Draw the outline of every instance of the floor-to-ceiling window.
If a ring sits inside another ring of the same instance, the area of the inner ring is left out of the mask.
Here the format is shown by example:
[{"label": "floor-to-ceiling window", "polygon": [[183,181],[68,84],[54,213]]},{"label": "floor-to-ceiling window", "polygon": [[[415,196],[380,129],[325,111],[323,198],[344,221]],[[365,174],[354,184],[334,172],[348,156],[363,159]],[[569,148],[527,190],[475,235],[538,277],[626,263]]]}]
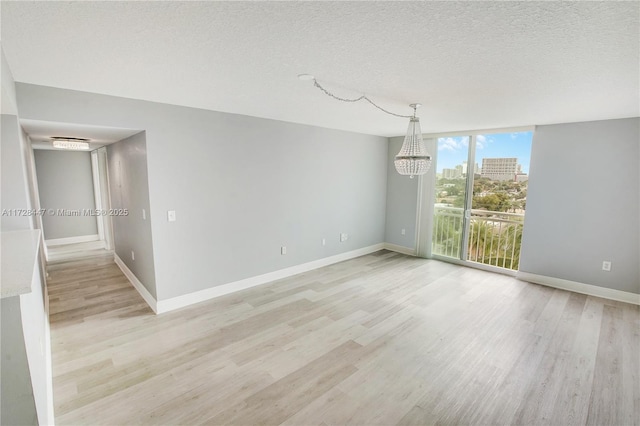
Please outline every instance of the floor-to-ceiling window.
[{"label": "floor-to-ceiling window", "polygon": [[525,211],[532,135],[532,131],[518,131],[441,137],[437,139],[435,202],[431,252],[433,256],[513,270],[517,270],[519,265],[520,249]]}]

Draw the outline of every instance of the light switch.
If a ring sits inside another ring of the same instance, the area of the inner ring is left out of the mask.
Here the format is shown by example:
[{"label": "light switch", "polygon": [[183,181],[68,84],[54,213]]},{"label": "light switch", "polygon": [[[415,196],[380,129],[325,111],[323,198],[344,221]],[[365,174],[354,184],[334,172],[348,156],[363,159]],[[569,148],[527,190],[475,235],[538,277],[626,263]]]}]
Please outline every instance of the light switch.
[{"label": "light switch", "polygon": [[169,222],[175,222],[176,220],[176,212],[172,210],[170,211],[168,211],[167,217]]},{"label": "light switch", "polygon": [[146,220],[146,210],[144,209],[142,209],[142,216],[143,220]]}]

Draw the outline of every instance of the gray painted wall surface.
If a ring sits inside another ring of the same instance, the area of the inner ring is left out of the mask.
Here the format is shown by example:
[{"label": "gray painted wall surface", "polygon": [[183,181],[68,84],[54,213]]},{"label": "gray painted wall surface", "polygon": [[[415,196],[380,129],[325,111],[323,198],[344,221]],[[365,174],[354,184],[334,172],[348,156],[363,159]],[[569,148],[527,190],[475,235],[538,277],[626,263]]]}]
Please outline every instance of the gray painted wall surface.
[{"label": "gray painted wall surface", "polygon": [[[117,215],[112,217],[115,252],[153,296],[156,297],[156,290],[151,223],[149,216],[150,206],[145,133],[142,132],[107,147],[107,156],[109,179],[109,189],[111,200],[111,210],[127,209],[129,214],[122,216]],[[143,219],[142,209],[146,210],[146,219]],[[130,256],[133,250],[135,254],[135,260]]]},{"label": "gray painted wall surface", "polygon": [[[23,118],[146,130],[149,185],[157,298],[162,300],[353,250],[384,242],[388,142],[386,138],[237,115],[25,84],[17,84],[18,108]],[[177,222],[168,223],[167,210],[176,210]],[[338,242],[341,231],[350,235],[346,242]],[[287,246],[287,255],[280,255],[280,246]],[[326,238],[326,246],[321,245],[321,238]]]},{"label": "gray painted wall surface", "polygon": [[[0,167],[1,191],[0,198],[0,210],[28,210],[31,206],[28,197],[26,182],[26,169],[23,146],[22,131],[18,123],[18,117],[14,115],[1,114]],[[1,231],[8,231],[30,229],[31,225],[31,216],[9,213],[0,217]]]},{"label": "gray painted wall surface", "polygon": [[[639,237],[640,198],[639,172],[640,118],[554,125],[537,127],[533,140],[526,214],[520,266],[521,271],[640,294],[640,260]],[[612,262],[612,272],[601,271],[604,259]]]},{"label": "gray painted wall surface", "polygon": [[[36,150],[34,152],[41,209],[67,209],[72,210],[95,209],[95,203],[90,152],[73,151]],[[45,240],[98,234],[96,216],[69,216],[44,214],[43,219],[43,229]]]},{"label": "gray painted wall surface", "polygon": [[37,414],[24,338],[20,304],[20,295],[2,299],[0,308],[1,322],[0,341],[2,350],[0,361],[0,368],[3,376],[0,382],[1,399],[0,406],[0,425],[34,425],[38,424]]},{"label": "gray painted wall surface", "polygon": [[[411,179],[407,176],[400,175],[396,172],[394,164],[395,155],[399,152],[405,137],[396,137],[389,140],[387,167],[387,198],[386,213],[385,242],[415,250],[416,243],[415,239],[418,186],[418,178]],[[405,230],[405,235],[400,234],[403,227]]]}]

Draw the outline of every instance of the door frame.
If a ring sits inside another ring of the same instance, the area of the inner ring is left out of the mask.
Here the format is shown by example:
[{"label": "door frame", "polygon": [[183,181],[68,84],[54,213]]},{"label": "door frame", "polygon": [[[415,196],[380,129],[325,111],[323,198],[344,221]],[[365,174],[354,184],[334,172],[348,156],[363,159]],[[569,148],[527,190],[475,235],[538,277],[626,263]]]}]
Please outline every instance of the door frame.
[{"label": "door frame", "polygon": [[[93,180],[95,202],[97,211],[108,213],[111,208],[109,189],[109,182],[107,166],[107,154],[106,147],[102,147],[95,150],[91,151],[91,157]],[[99,240],[104,241],[106,250],[113,250],[113,228],[111,215],[107,214],[97,214],[97,221]]]}]

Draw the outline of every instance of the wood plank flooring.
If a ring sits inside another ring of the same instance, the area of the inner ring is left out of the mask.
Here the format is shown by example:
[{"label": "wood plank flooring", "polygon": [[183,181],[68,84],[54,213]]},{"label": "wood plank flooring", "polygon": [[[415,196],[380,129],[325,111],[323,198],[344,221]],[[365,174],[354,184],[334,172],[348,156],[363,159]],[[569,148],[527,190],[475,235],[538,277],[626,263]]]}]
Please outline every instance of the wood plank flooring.
[{"label": "wood plank flooring", "polygon": [[77,259],[109,255],[113,256],[113,251],[105,248],[105,241],[92,241],[87,242],[57,245],[47,245],[48,261],[49,264],[64,262]]},{"label": "wood plank flooring", "polygon": [[640,419],[640,307],[521,282],[513,278],[445,263],[382,251],[158,316],[154,315],[109,256],[61,263],[48,266],[53,355],[55,412],[57,424],[116,425],[148,424],[163,425],[228,424],[345,425],[512,424],[543,425],[639,425]]}]

